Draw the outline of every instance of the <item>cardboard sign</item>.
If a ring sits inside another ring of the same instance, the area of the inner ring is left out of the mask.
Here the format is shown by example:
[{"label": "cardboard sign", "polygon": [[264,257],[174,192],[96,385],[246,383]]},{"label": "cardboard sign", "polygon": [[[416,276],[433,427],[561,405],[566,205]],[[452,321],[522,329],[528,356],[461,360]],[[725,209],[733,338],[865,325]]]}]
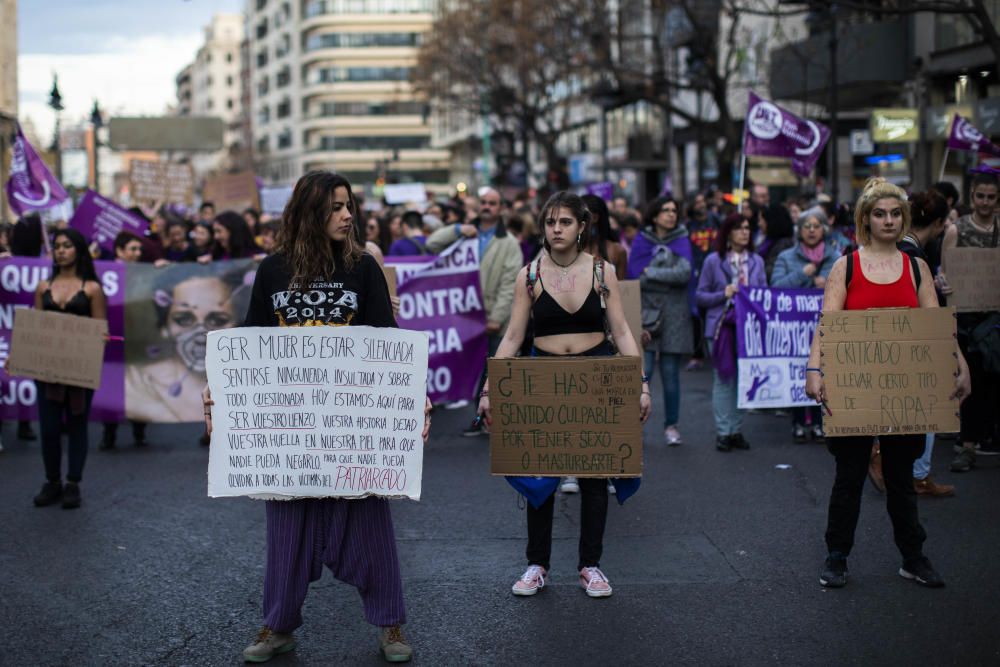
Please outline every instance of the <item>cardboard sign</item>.
[{"label": "cardboard sign", "polygon": [[642,364],[639,357],[537,357],[488,359],[492,421],[490,428],[491,474],[526,476],[636,477],[642,474],[642,426],[639,415]]},{"label": "cardboard sign", "polygon": [[383,266],[382,268],[387,284],[389,293],[391,297],[398,297],[398,283],[396,269],[394,266]]},{"label": "cardboard sign", "polygon": [[202,201],[213,202],[216,212],[231,210],[241,212],[247,208],[259,209],[259,196],[254,172],[249,171],[232,174],[227,174],[206,179],[202,194]]},{"label": "cardboard sign", "polygon": [[264,213],[276,216],[281,216],[293,192],[294,186],[273,186],[269,187],[265,186],[260,189],[261,211]]},{"label": "cardboard sign", "polygon": [[383,191],[383,196],[388,204],[392,205],[412,203],[420,204],[427,201],[426,190],[423,183],[407,183],[405,184],[385,184]]},{"label": "cardboard sign", "polygon": [[46,382],[96,389],[100,387],[105,344],[104,337],[108,330],[107,320],[77,316],[69,314],[25,308],[16,310],[9,359],[9,375],[28,377]]},{"label": "cardboard sign", "polygon": [[948,296],[948,304],[955,307],[958,312],[977,312],[1000,311],[1000,248],[989,248],[957,247],[944,249],[944,266],[948,284],[954,289],[954,293]]},{"label": "cardboard sign", "polygon": [[129,174],[131,197],[133,201],[150,201],[166,203],[182,203],[190,206],[194,200],[194,174],[191,165],[139,160],[131,160]]},{"label": "cardboard sign", "polygon": [[252,327],[212,331],[208,336],[206,360],[208,381],[215,404],[212,409],[213,427],[208,474],[208,496],[262,496],[282,499],[312,497],[406,497],[419,500],[421,490],[424,412],[428,362],[428,336],[396,328],[352,327]]},{"label": "cardboard sign", "polygon": [[644,352],[641,339],[642,331],[641,306],[641,293],[639,280],[618,281],[625,318],[640,353]]},{"label": "cardboard sign", "polygon": [[950,399],[958,366],[956,355],[956,325],[953,308],[930,308],[926,309],[877,309],[861,311],[823,312],[820,319],[821,362],[831,415],[824,415],[823,426],[828,437],[936,432],[943,433],[959,431],[959,401]]}]

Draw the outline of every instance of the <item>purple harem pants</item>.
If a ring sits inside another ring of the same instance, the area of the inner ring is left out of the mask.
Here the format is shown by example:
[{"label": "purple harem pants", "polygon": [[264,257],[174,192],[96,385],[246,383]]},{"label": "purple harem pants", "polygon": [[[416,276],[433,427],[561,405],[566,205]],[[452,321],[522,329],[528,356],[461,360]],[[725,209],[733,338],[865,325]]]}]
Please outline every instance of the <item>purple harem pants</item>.
[{"label": "purple harem pants", "polygon": [[357,588],[362,598],[365,618],[370,624],[382,627],[405,623],[405,612],[393,525],[388,500],[369,496],[363,499],[310,499],[286,501],[266,501],[267,555],[263,602],[264,624],[275,632],[290,633],[302,624],[301,610],[310,582],[320,579],[323,565],[327,566],[336,578]]}]

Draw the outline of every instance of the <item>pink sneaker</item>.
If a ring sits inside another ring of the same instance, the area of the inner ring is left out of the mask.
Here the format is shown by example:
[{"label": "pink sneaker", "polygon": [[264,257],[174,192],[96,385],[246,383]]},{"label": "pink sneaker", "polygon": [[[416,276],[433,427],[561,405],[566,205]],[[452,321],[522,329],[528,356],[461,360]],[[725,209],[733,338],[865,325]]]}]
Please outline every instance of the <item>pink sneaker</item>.
[{"label": "pink sneaker", "polygon": [[534,595],[545,586],[545,579],[547,572],[544,568],[538,565],[530,565],[523,575],[518,579],[512,587],[512,591],[514,595],[523,596],[530,596]]},{"label": "pink sneaker", "polygon": [[612,596],[612,588],[609,581],[602,571],[597,567],[585,567],[580,570],[580,586],[585,589],[587,596],[596,598]]}]

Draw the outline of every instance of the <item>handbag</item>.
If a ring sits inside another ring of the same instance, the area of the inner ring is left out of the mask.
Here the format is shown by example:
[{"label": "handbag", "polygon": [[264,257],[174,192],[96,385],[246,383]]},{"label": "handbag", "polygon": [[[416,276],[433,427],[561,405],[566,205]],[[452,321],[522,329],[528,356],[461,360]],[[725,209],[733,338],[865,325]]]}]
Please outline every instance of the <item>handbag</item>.
[{"label": "handbag", "polygon": [[641,326],[643,330],[648,332],[651,336],[655,337],[659,335],[661,331],[663,323],[662,313],[661,309],[651,308],[642,308],[641,313]]}]

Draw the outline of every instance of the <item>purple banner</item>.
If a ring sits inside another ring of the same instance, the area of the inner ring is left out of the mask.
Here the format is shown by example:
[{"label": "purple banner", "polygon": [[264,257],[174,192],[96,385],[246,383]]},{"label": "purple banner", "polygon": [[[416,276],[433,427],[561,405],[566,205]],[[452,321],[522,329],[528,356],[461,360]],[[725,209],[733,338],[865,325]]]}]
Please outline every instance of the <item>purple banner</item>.
[{"label": "purple banner", "polygon": [[586,188],[586,193],[600,197],[606,201],[611,201],[613,198],[614,187],[612,182],[600,182],[587,185]]},{"label": "purple banner", "polygon": [[993,156],[1000,157],[1000,147],[992,143],[969,121],[956,113],[953,120],[947,146],[949,150],[976,151],[986,153]]},{"label": "purple banner", "polygon": [[112,252],[115,238],[122,231],[127,231],[141,238],[145,236],[149,223],[108,199],[88,189],[68,224],[79,231],[88,239],[97,243],[102,248]]},{"label": "purple banner", "polygon": [[809,175],[830,137],[830,130],[822,124],[801,118],[774,104],[750,92],[747,115],[745,120],[744,151],[746,155],[771,156],[792,159],[792,170],[803,177]]},{"label": "purple banner", "polygon": [[17,124],[12,150],[9,179],[6,185],[6,192],[11,208],[15,214],[20,215],[33,210],[43,210],[59,204],[66,200],[68,196],[65,190],[52,174],[27,140],[19,124]]},{"label": "purple banner", "polygon": [[[0,268],[0,362],[4,361],[9,353],[15,308],[33,307],[36,287],[41,280],[49,279],[52,264],[49,259],[13,257],[5,260]],[[124,347],[120,341],[109,341],[106,346],[100,389],[95,393],[89,420],[99,422],[118,422],[124,415]],[[0,419],[37,420],[37,392],[34,380],[10,376],[4,372],[0,363]],[[126,273],[123,263],[97,261],[95,266],[108,302],[109,335],[124,336],[124,292]]]},{"label": "purple banner", "polygon": [[740,408],[768,408],[812,405],[816,402],[805,395],[805,372],[812,339],[822,307],[823,291],[816,289],[743,288],[738,291],[735,300],[737,331],[738,382],[738,404]]},{"label": "purple banner", "polygon": [[427,392],[430,399],[434,404],[473,398],[488,354],[485,311],[483,307],[479,278],[478,240],[457,242],[437,256],[402,257],[392,256],[385,257],[385,265],[396,267],[400,308],[397,320],[401,328],[427,332],[431,338]]}]

